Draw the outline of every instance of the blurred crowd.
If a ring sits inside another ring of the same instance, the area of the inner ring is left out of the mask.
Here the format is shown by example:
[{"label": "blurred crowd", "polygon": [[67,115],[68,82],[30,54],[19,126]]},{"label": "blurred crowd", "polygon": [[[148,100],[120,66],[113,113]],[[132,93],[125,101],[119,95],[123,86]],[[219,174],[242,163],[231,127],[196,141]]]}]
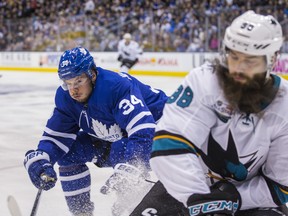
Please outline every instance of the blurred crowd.
[{"label": "blurred crowd", "polygon": [[[235,17],[250,9],[262,14],[273,14],[283,26],[285,36],[288,32],[288,23],[287,19],[288,9],[288,0],[153,0],[149,1],[141,0],[79,0],[75,1],[63,0],[59,1],[51,0],[1,0],[0,5],[0,51],[62,51],[74,44],[85,46],[92,51],[116,51],[118,43],[124,33],[129,32],[138,43],[142,45],[144,51],[167,52],[202,52],[219,51],[225,29]],[[285,40],[282,52],[288,52],[287,38]]]}]

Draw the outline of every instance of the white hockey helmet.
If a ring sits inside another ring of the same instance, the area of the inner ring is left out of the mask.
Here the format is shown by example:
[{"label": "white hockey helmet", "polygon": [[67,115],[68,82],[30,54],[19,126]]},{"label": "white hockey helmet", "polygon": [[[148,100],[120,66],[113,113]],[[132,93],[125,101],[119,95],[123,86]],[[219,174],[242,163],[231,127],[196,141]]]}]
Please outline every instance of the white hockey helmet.
[{"label": "white hockey helmet", "polygon": [[123,39],[130,40],[131,40],[132,37],[130,33],[125,33],[123,37]]},{"label": "white hockey helmet", "polygon": [[274,17],[270,15],[265,16],[263,15],[257,14],[253,11],[249,10],[235,19],[227,29],[226,28],[223,44],[225,56],[225,63],[226,61],[226,54],[225,52],[226,48],[244,53],[245,54],[259,56],[266,56],[267,64],[267,72],[266,77],[268,78],[271,71],[274,65],[275,55],[280,49],[282,45],[283,41],[282,28],[278,21]]}]

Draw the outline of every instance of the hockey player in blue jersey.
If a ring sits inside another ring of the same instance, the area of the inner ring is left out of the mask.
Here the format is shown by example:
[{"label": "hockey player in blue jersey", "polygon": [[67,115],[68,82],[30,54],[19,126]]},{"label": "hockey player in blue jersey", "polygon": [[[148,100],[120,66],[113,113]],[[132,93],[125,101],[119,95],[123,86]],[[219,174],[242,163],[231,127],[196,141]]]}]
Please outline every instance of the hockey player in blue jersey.
[{"label": "hockey player in blue jersey", "polygon": [[197,216],[207,215],[252,216],[282,216],[287,215],[288,189],[288,89],[288,81],[272,73],[283,42],[282,28],[278,21],[271,15],[264,16],[251,11],[247,11],[235,19],[226,30],[223,42],[223,53],[221,58],[191,70],[174,94],[168,100],[163,111],[163,115],[157,125],[151,154],[150,165],[159,180],[133,212],[130,216],[152,215],[163,216],[178,216],[182,215]]},{"label": "hockey player in blue jersey", "polygon": [[[149,159],[156,121],[161,117],[163,108],[167,98],[163,91],[151,88],[128,74],[116,73],[96,66],[93,59],[88,50],[82,47],[76,47],[63,53],[60,59],[58,70],[59,77],[63,83],[57,90],[55,98],[55,107],[52,115],[48,121],[41,139],[36,150],[27,151],[24,163],[33,184],[38,188],[42,187],[45,191],[54,187],[57,179],[53,166],[57,161],[59,168],[59,177],[69,210],[76,216],[93,216],[94,204],[90,199],[91,181],[90,173],[86,163],[92,162],[99,167],[114,167],[114,172],[101,189],[102,193],[106,194],[114,190],[116,191],[126,189],[128,192],[130,188],[141,186],[149,169]],[[45,175],[47,180],[42,180],[41,175]]]}]

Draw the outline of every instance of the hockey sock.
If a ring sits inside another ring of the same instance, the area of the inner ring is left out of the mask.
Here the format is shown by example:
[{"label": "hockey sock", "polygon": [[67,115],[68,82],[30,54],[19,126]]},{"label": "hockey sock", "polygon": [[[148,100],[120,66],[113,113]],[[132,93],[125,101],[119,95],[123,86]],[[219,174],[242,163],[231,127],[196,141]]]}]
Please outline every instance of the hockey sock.
[{"label": "hockey sock", "polygon": [[91,178],[90,173],[88,167],[84,164],[80,165],[66,166],[60,166],[59,169],[60,179],[65,198],[70,211],[75,215],[82,213],[92,213],[94,209],[94,203],[90,199],[90,194]]}]

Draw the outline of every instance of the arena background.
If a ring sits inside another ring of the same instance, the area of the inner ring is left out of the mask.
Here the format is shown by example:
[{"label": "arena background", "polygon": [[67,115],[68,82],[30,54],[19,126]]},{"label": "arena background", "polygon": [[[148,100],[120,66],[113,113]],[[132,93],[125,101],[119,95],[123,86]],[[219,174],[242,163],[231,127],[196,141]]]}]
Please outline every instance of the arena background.
[{"label": "arena background", "polygon": [[117,46],[124,33],[129,32],[133,39],[143,47],[144,53],[139,62],[132,70],[131,74],[178,76],[184,76],[193,68],[198,66],[208,59],[215,57],[221,50],[223,36],[226,28],[234,18],[248,10],[252,10],[265,15],[270,14],[277,18],[283,28],[284,42],[281,52],[282,56],[274,71],[285,76],[288,70],[287,61],[288,43],[287,39],[288,29],[288,0],[282,0],[153,0],[149,1],[139,0],[86,0],[72,1],[64,0],[60,1],[46,0],[5,0],[0,2],[0,71],[21,71],[52,72],[56,71],[59,55],[65,50],[77,46],[83,46],[91,51],[98,66],[118,71],[120,65],[117,61]]}]

